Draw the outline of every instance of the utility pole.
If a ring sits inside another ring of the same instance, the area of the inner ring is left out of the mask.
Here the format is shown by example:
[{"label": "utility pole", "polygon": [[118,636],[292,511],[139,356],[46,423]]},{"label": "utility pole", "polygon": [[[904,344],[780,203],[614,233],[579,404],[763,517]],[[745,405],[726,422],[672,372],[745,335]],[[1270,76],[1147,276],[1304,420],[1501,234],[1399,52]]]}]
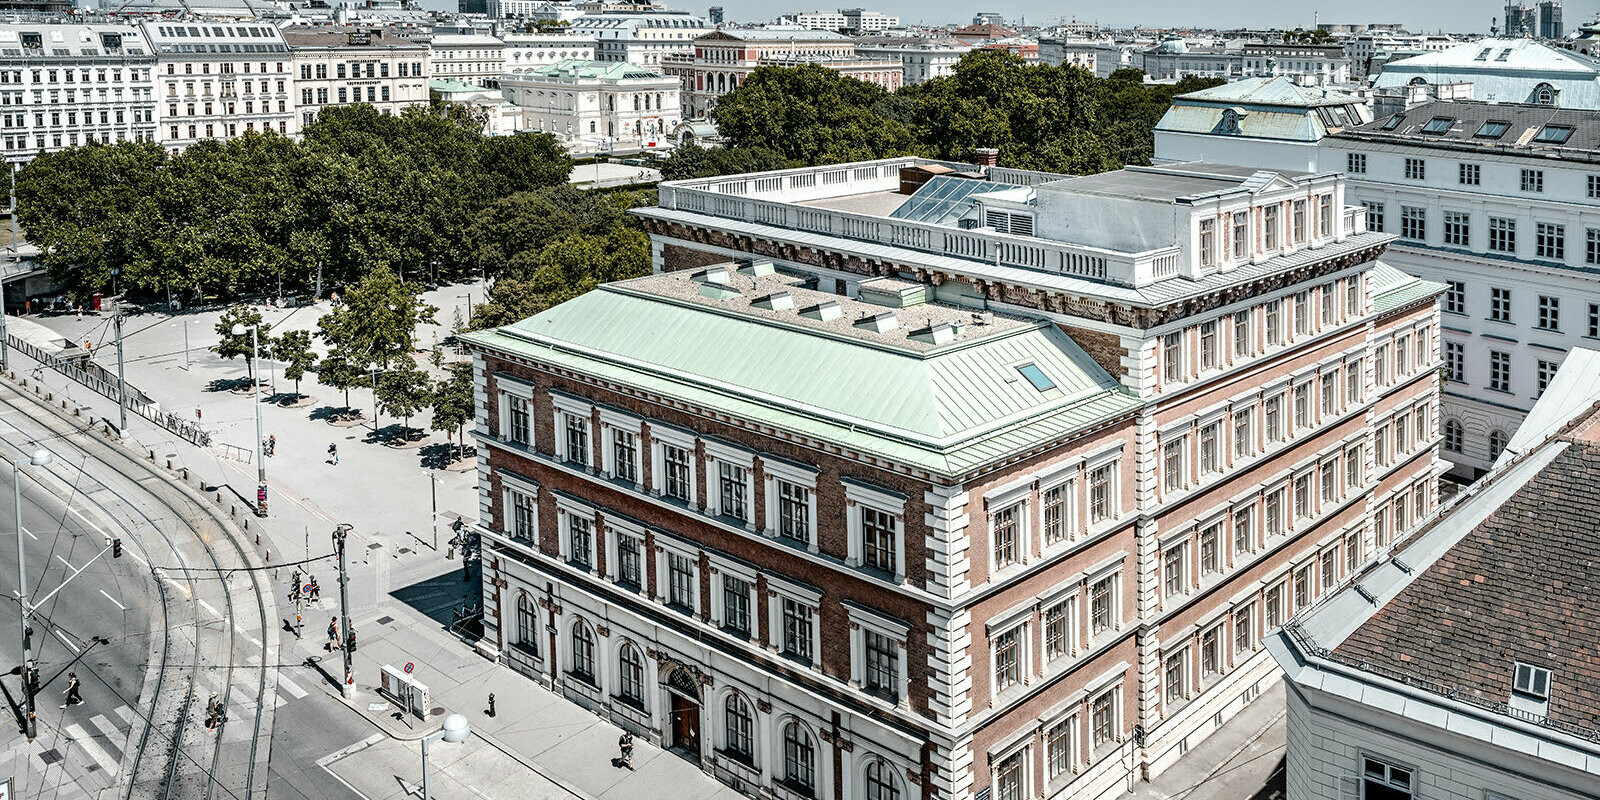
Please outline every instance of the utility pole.
[{"label": "utility pole", "polygon": [[189,341],[188,320],[184,319],[183,324],[185,364],[185,371],[191,371],[190,348]]},{"label": "utility pole", "polygon": [[125,432],[127,428],[127,406],[124,361],[121,297],[117,296],[112,299],[113,305],[113,318],[115,331],[117,354],[118,382],[118,393],[120,420],[119,430]]},{"label": "utility pole", "polygon": [[[14,161],[10,166],[11,172],[10,203],[11,208],[12,262],[13,267],[19,267],[21,262],[18,241],[19,237],[15,186],[16,172],[16,165]],[[4,278],[0,275],[0,371],[9,370],[9,347],[8,334],[6,330]]]},{"label": "utility pole", "polygon": [[433,550],[437,553],[438,537],[438,516],[437,493],[437,480],[436,473],[429,471],[432,505]]},{"label": "utility pole", "polygon": [[344,679],[340,689],[344,698],[350,698],[354,692],[354,679],[351,648],[347,645],[353,641],[348,600],[348,585],[349,581],[346,554],[346,539],[351,525],[340,523],[333,533],[333,540],[338,557],[341,628],[345,633],[347,646],[342,649],[344,668]]}]

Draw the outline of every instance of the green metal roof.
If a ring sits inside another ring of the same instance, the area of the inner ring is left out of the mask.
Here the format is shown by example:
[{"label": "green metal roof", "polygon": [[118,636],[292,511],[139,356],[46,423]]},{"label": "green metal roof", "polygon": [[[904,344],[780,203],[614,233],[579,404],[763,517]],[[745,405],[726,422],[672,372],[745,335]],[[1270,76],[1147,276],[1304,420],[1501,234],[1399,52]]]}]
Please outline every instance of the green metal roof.
[{"label": "green metal roof", "polygon": [[1360,97],[1334,89],[1300,86],[1285,76],[1247,78],[1181,95],[1176,99],[1239,105],[1285,106],[1289,107],[1310,108],[1321,106],[1359,104],[1364,102]]},{"label": "green metal roof", "polygon": [[1374,265],[1370,273],[1369,286],[1373,296],[1374,313],[1382,314],[1423,298],[1441,293],[1446,289],[1444,284],[1425,280],[1411,276],[1379,260]]},{"label": "green metal roof", "polygon": [[565,59],[552,64],[542,65],[529,70],[524,74],[553,77],[588,79],[661,78],[665,74],[655,69],[622,62],[611,62],[576,59]]},{"label": "green metal roof", "polygon": [[[889,337],[864,337],[740,312],[735,300],[728,309],[636,289],[644,279],[607,285],[513,325],[467,335],[471,344],[530,358],[827,441],[940,474],[956,476],[1140,405],[1061,330],[1045,321],[1023,324],[988,335],[921,349],[885,345]],[[1016,368],[1031,362],[1055,385],[1041,393]]]}]

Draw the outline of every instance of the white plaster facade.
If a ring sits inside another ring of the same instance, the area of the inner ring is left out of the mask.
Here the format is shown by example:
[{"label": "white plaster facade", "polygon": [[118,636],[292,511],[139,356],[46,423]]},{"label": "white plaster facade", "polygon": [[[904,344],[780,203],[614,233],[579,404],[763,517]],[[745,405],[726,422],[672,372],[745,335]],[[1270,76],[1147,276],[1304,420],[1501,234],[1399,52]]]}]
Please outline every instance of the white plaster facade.
[{"label": "white plaster facade", "polygon": [[429,103],[429,46],[402,38],[392,32],[317,28],[286,28],[283,35],[291,50],[297,115],[301,129],[313,122],[321,109],[329,106],[368,103],[385,113],[399,114],[407,107]]},{"label": "white plaster facade", "polygon": [[651,66],[660,64],[667,55],[692,53],[695,38],[713,31],[712,26],[703,18],[680,12],[618,13],[587,14],[572,21],[570,31],[574,34],[593,37],[596,41],[594,60]]},{"label": "white plaster facade", "polygon": [[595,41],[592,37],[566,33],[516,33],[506,32],[499,37],[504,43],[504,72],[514,74],[524,73],[535,67],[571,59],[592,61],[595,57]]},{"label": "white plaster facade", "polygon": [[487,87],[495,86],[506,65],[505,43],[496,37],[480,34],[439,34],[429,42],[431,78],[456,81]]},{"label": "white plaster facade", "polygon": [[682,119],[679,81],[658,71],[629,64],[571,60],[501,77],[501,89],[506,100],[522,109],[522,130],[552,133],[575,149],[589,152],[661,146]]},{"label": "white plaster facade", "polygon": [[130,25],[0,24],[0,109],[0,136],[7,162],[22,164],[41,152],[52,152],[90,142],[153,141],[156,137],[155,55],[140,29]]},{"label": "white plaster facade", "polygon": [[289,136],[298,131],[293,104],[295,90],[290,52],[278,28],[267,24],[217,21],[201,24],[177,21],[147,22],[141,26],[157,54],[157,82],[159,86],[158,131],[160,142],[174,153],[202,139],[228,139],[250,131],[270,131]]}]

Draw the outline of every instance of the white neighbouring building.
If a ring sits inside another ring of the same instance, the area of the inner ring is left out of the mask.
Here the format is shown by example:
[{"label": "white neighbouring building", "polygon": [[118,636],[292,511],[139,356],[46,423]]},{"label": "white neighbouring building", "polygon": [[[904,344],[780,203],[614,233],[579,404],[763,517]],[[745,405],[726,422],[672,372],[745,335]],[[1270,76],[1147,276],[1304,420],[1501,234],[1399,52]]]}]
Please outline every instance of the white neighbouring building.
[{"label": "white neighbouring building", "polygon": [[552,133],[572,151],[581,153],[636,151],[664,146],[681,120],[679,80],[654,69],[630,64],[570,60],[501,77],[501,89],[506,100],[522,109],[522,130]]},{"label": "white neighbouring building", "polygon": [[857,54],[854,40],[841,34],[824,31],[795,29],[768,29],[742,30],[728,29],[711,32],[695,39],[691,53],[667,56],[660,63],[667,74],[681,79],[685,97],[685,113],[692,117],[706,117],[721,96],[738,88],[757,69],[764,66],[795,67],[809,64],[816,65],[855,79],[876,84],[890,92],[897,90],[904,81],[902,60],[865,58]]},{"label": "white neighbouring building", "polygon": [[1104,78],[1119,69],[1137,67],[1134,56],[1142,49],[1142,45],[1115,42],[1108,39],[1093,39],[1045,38],[1039,40],[1039,59],[1041,63],[1059,66],[1077,66],[1093,72],[1097,77]]},{"label": "white neighbouring building", "polygon": [[386,113],[396,114],[413,105],[427,105],[430,101],[428,88],[430,55],[428,45],[403,38],[391,29],[292,27],[283,29],[282,34],[291,51],[298,120],[302,129],[311,123],[322,109],[329,106],[367,103]]},{"label": "white neighbouring building", "polygon": [[270,131],[285,135],[297,134],[291,54],[277,26],[255,22],[165,20],[143,23],[142,29],[157,55],[157,80],[159,95],[158,138],[162,145],[175,153],[203,139],[227,139],[252,131]]},{"label": "white neighbouring building", "polygon": [[868,36],[855,39],[855,52],[860,58],[878,60],[899,60],[903,69],[903,81],[905,85],[917,84],[953,74],[956,65],[964,55],[972,50],[971,46],[947,37]]},{"label": "white neighbouring building", "polygon": [[667,55],[693,53],[695,39],[715,29],[703,18],[680,12],[612,12],[586,15],[573,20],[569,29],[574,34],[595,38],[595,60],[649,66],[660,65]]},{"label": "white neighbouring building", "polygon": [[1595,715],[1600,675],[1594,609],[1600,602],[1600,581],[1591,566],[1600,555],[1600,412],[1600,352],[1574,348],[1550,395],[1539,402],[1496,470],[1418,531],[1412,541],[1323,603],[1264,640],[1286,677],[1286,800],[1577,800],[1600,796],[1600,728]]},{"label": "white neighbouring building", "polygon": [[0,137],[8,163],[25,163],[41,152],[52,152],[89,142],[152,141],[156,139],[155,54],[136,26],[100,24],[0,24],[0,124]]},{"label": "white neighbouring building", "polygon": [[1179,96],[1154,128],[1156,161],[1205,161],[1248,164],[1261,168],[1318,171],[1322,142],[1329,133],[1372,121],[1365,102],[1357,96],[1326,88],[1302,86],[1285,77],[1255,77]]},{"label": "white neighbouring building", "polygon": [[496,37],[483,34],[436,34],[429,43],[431,71],[430,78],[455,81],[493,88],[499,77],[506,69],[505,43]]},{"label": "white neighbouring building", "polygon": [[1578,109],[1600,110],[1600,59],[1531,38],[1502,38],[1481,40],[1386,63],[1374,84],[1374,88],[1385,89],[1417,84],[1472,84],[1472,99],[1489,102],[1538,104]]},{"label": "white neighbouring building", "polygon": [[532,68],[568,60],[594,60],[596,43],[592,37],[565,33],[520,33],[504,32],[499,37],[504,44],[504,72],[514,74],[525,72]]}]

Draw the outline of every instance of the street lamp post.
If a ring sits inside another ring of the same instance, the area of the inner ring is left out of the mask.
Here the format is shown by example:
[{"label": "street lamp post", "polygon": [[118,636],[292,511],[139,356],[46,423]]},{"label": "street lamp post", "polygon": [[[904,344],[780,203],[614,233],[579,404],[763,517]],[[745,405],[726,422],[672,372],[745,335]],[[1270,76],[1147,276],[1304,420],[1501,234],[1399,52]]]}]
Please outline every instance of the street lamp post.
[{"label": "street lamp post", "polygon": [[441,740],[451,743],[458,743],[464,741],[470,733],[468,720],[461,714],[452,714],[446,718],[440,730],[421,738],[422,770],[422,800],[431,800],[429,770],[429,746],[432,741]]},{"label": "street lamp post", "polygon": [[28,622],[29,610],[27,580],[25,565],[20,493],[21,469],[24,465],[45,466],[52,462],[53,456],[48,450],[40,449],[28,458],[18,460],[13,463],[13,476],[15,523],[17,542],[18,569],[19,629],[23,645],[22,692],[25,698],[26,722],[26,736],[30,743],[36,738],[37,730],[33,677],[34,668]]},{"label": "street lamp post", "polygon": [[[249,326],[252,340],[252,354],[251,367],[248,371],[252,384],[252,394],[255,411],[256,443],[255,450],[258,469],[257,516],[264,518],[267,514],[267,482],[264,458],[264,443],[259,395],[259,381],[253,373],[254,367],[259,364],[259,344],[258,339],[259,325]],[[236,323],[231,330],[234,336],[242,336],[247,328],[241,323]]]}]

